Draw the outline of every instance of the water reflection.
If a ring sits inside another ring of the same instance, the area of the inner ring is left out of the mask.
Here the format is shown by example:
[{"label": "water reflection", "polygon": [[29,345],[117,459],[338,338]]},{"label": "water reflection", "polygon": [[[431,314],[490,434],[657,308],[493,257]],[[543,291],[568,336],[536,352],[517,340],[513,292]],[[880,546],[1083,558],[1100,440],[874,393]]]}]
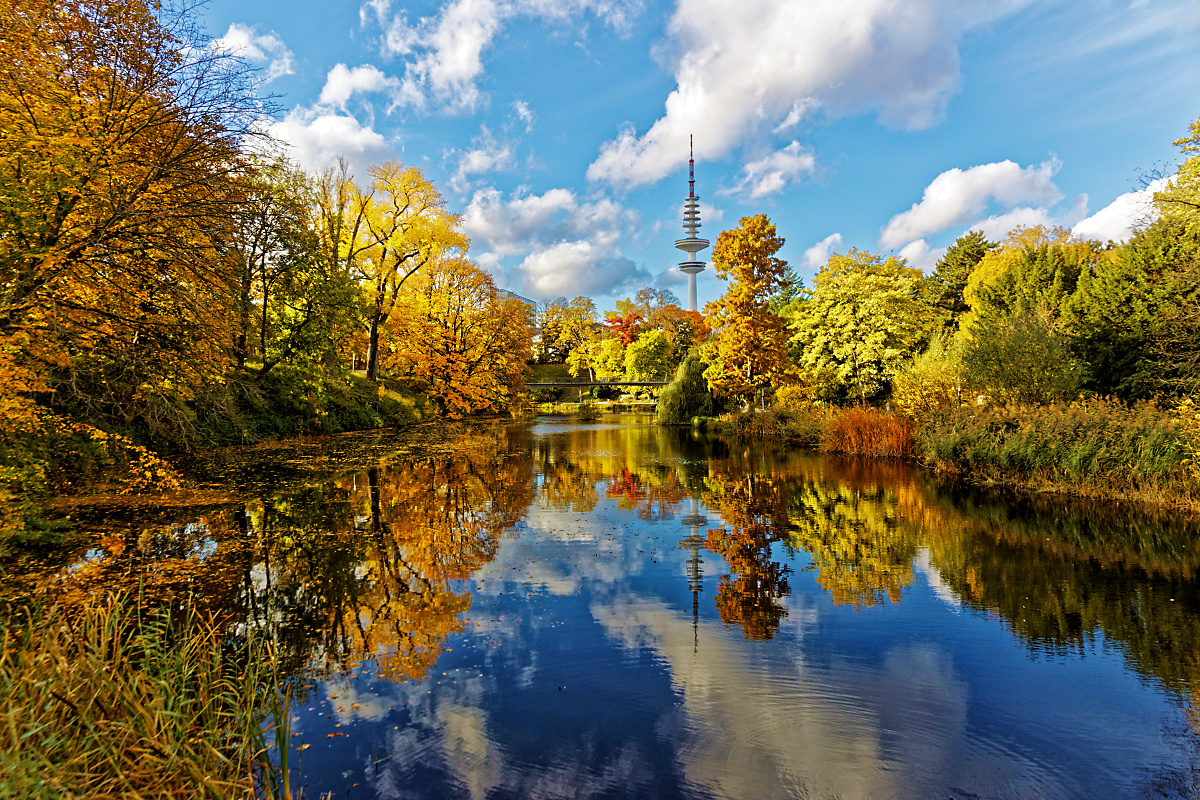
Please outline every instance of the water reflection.
[{"label": "water reflection", "polygon": [[233,637],[253,626],[270,632],[301,692],[299,724],[309,796],[359,785],[376,796],[548,797],[622,794],[673,797],[1187,796],[1197,787],[1195,709],[1200,709],[1200,600],[1196,594],[1197,527],[1179,516],[940,490],[909,465],[731,448],[717,440],[629,418],[597,424],[547,423],[474,432],[447,457],[378,459],[189,518],[133,523],[95,515],[99,536],[56,577],[59,592],[137,583],[163,602],[203,603],[225,614]]}]

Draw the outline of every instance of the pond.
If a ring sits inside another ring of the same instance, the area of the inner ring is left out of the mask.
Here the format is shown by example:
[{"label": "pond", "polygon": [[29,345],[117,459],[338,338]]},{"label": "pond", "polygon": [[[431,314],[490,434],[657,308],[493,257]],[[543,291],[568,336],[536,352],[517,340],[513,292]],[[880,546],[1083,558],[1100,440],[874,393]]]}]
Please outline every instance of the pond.
[{"label": "pond", "polygon": [[83,588],[136,579],[147,594],[181,592],[228,613],[233,632],[252,626],[269,631],[295,690],[289,741],[294,783],[307,797],[366,798],[1101,798],[1192,797],[1200,790],[1200,599],[1197,593],[1200,535],[1194,522],[1168,514],[942,489],[911,465],[730,445],[690,430],[660,428],[639,416],[607,416],[592,424],[550,417],[510,427],[475,428],[436,455],[387,449],[385,436],[354,458],[300,459],[285,469],[242,454],[221,469],[252,490],[241,502],[133,525],[101,512],[79,514],[79,525],[106,528],[99,545],[77,555],[64,573]]}]

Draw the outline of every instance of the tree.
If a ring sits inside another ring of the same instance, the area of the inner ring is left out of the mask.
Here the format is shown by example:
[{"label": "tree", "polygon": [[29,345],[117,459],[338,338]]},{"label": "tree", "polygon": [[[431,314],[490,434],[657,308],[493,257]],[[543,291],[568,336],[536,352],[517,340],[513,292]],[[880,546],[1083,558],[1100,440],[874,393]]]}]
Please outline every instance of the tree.
[{"label": "tree", "polygon": [[823,392],[827,398],[855,398],[864,403],[884,391],[894,377],[918,350],[928,335],[931,319],[929,308],[921,300],[921,271],[907,267],[902,258],[881,256],[852,248],[846,255],[833,254],[815,278],[807,300],[795,305],[791,322],[793,333],[790,342],[799,367],[808,373],[822,376],[825,384]]},{"label": "tree", "polygon": [[572,375],[578,375],[582,369],[590,369],[590,362],[587,357],[589,345],[596,336],[596,309],[592,300],[583,296],[578,296],[563,307],[556,346],[563,352]]},{"label": "tree", "polygon": [[1200,227],[1200,118],[1191,123],[1188,135],[1173,142],[1186,155],[1191,154],[1179,167],[1175,174],[1163,188],[1155,194],[1155,203],[1165,216],[1182,220],[1189,230],[1194,231]]},{"label": "tree", "polygon": [[6,5],[0,45],[0,346],[19,354],[16,366],[35,382],[48,379],[63,390],[60,398],[179,438],[188,426],[187,397],[219,382],[230,346],[234,275],[225,253],[230,216],[243,200],[234,176],[242,169],[239,150],[261,108],[249,92],[244,70],[192,40],[188,14],[173,17],[142,0],[21,0]]},{"label": "tree", "polygon": [[658,377],[668,374],[671,368],[671,345],[665,331],[655,329],[640,333],[637,338],[625,351],[625,373],[629,378],[640,379]]},{"label": "tree", "polygon": [[775,227],[764,214],[741,218],[738,228],[720,233],[713,254],[713,261],[718,277],[731,280],[725,295],[705,308],[707,320],[715,335],[703,349],[702,357],[709,365],[705,375],[713,391],[722,396],[739,398],[748,404],[756,393],[783,381],[789,369],[784,320],[769,309],[770,297],[783,287],[787,274],[787,262],[774,256],[785,242],[777,235]]},{"label": "tree", "polygon": [[[446,212],[444,200],[434,185],[424,177],[419,169],[390,161],[370,168],[372,182],[371,193],[354,205],[362,209],[361,220],[362,245],[353,265],[366,293],[368,330],[367,379],[374,381],[378,376],[380,330],[391,316],[405,282],[423,267],[454,251],[465,253],[469,241],[459,230],[461,216]],[[350,240],[347,245],[352,250],[356,241]]]},{"label": "tree", "polygon": [[672,425],[689,424],[694,417],[701,416],[706,417],[713,416],[716,409],[716,404],[704,377],[706,365],[701,362],[698,350],[692,350],[678,366],[671,383],[664,388],[658,400],[656,412],[656,419],[659,424]]},{"label": "tree", "polygon": [[969,277],[973,269],[986,254],[996,248],[997,244],[987,240],[981,231],[972,230],[958,238],[938,261],[934,273],[925,280],[925,298],[928,303],[942,312],[945,318],[944,327],[951,329],[955,328],[959,317],[968,311],[969,307],[963,295]]},{"label": "tree", "polygon": [[963,370],[973,384],[997,401],[1030,404],[1042,404],[1074,398],[1087,377],[1086,368],[1073,357],[1067,337],[1057,331],[1050,319],[1028,312],[987,322],[977,327],[963,354]]},{"label": "tree", "polygon": [[499,299],[493,279],[463,257],[444,258],[422,272],[404,296],[406,314],[396,316],[389,325],[389,344],[394,353],[387,358],[391,369],[428,385],[430,395],[438,400],[452,418],[483,409],[510,410],[523,391],[530,345],[530,321],[527,306],[515,298]]}]

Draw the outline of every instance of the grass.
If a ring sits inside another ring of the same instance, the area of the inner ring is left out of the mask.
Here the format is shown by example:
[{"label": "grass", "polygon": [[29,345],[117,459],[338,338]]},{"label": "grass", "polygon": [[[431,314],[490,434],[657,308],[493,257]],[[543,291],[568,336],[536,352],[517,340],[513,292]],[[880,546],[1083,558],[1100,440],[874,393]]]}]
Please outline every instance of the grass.
[{"label": "grass", "polygon": [[957,409],[929,419],[921,426],[919,457],[940,475],[983,483],[999,483],[1044,491],[1063,491],[1088,496],[1102,496],[1196,506],[1200,500],[1200,483],[1190,467],[1196,448],[1180,418],[1147,402],[1130,407],[1118,402],[1093,400],[1067,404]]},{"label": "grass", "polygon": [[854,407],[837,410],[828,417],[820,435],[819,448],[822,452],[877,457],[904,458],[912,455],[914,449],[913,424],[910,419],[866,407]]},{"label": "grass", "polygon": [[287,714],[266,650],[256,646],[231,647],[213,626],[192,615],[179,622],[140,610],[134,596],[110,597],[73,607],[59,606],[26,615],[21,628],[7,627],[0,635],[0,798],[226,798],[287,797],[286,758],[278,768],[271,765],[264,724],[269,718],[285,729],[279,738],[286,743]]},{"label": "grass", "polygon": [[905,418],[868,408],[822,408],[792,409],[774,407],[765,411],[736,412],[708,422],[708,428],[720,435],[737,440],[753,440],[772,441],[834,453],[883,457],[907,457],[913,453],[912,423]]}]

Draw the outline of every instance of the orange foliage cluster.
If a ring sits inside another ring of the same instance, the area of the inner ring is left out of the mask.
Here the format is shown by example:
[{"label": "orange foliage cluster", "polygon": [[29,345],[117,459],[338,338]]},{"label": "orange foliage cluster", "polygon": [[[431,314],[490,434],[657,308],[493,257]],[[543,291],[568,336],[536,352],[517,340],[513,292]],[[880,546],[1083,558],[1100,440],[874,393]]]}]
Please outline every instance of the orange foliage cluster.
[{"label": "orange foliage cluster", "polygon": [[869,407],[852,407],[837,411],[824,424],[820,438],[820,449],[824,452],[853,455],[902,458],[911,455],[914,449],[913,424],[909,418],[885,413]]}]

